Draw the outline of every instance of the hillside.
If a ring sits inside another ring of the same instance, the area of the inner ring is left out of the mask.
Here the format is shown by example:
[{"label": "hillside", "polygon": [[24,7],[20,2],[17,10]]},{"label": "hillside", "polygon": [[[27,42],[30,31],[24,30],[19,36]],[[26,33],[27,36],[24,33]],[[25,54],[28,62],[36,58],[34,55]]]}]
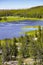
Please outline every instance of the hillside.
[{"label": "hillside", "polygon": [[0,10],[0,16],[16,16],[25,17],[38,18],[43,18],[43,6],[36,6],[38,7],[33,7],[28,9],[24,9],[14,10]]}]

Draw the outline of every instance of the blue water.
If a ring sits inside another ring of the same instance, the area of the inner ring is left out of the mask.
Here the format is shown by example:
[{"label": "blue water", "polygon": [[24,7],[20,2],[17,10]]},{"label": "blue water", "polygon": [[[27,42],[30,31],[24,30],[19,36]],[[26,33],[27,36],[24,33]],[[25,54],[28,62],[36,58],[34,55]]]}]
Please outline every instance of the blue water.
[{"label": "blue water", "polygon": [[11,38],[16,37],[20,37],[22,34],[23,36],[26,35],[21,32],[26,32],[31,30],[35,30],[35,28],[22,28],[25,26],[31,26],[38,25],[43,26],[43,21],[34,21],[27,20],[23,21],[17,22],[10,23],[12,22],[8,23],[0,23],[0,39]]}]

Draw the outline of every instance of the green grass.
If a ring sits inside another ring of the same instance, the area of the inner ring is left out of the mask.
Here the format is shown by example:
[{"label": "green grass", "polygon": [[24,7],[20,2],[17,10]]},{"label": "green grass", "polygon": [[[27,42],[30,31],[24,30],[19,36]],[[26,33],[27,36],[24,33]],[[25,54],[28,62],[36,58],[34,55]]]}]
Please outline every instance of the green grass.
[{"label": "green grass", "polygon": [[35,34],[35,30],[27,32],[25,34],[34,36]]},{"label": "green grass", "polygon": [[[37,30],[33,30],[26,32],[22,32],[21,35],[23,33],[29,35],[35,35],[35,31]],[[40,26],[23,26],[22,29],[25,28],[38,28]]]},{"label": "green grass", "polygon": [[23,26],[23,28],[38,28],[40,26]]},{"label": "green grass", "polygon": [[0,65],[2,65],[2,55],[0,55]]},{"label": "green grass", "polygon": [[27,18],[25,17],[24,19],[24,17],[12,16],[7,16],[7,18],[6,16],[7,20],[4,20],[5,17],[2,17],[2,21],[1,19],[0,22],[10,22],[17,21],[17,22],[21,20],[21,21],[24,20],[43,20],[43,18]]}]

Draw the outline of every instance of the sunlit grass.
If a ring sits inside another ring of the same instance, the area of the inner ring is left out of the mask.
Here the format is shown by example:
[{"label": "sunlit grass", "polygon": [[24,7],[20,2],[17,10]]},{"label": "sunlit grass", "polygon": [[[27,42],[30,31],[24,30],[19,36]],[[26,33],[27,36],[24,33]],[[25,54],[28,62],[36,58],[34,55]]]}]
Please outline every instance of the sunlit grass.
[{"label": "sunlit grass", "polygon": [[11,22],[15,21],[19,22],[17,21],[28,20],[43,20],[43,18],[29,18],[25,17],[13,16],[6,16],[6,18],[8,19],[4,20],[5,17],[2,17],[2,21],[1,19],[0,22]]}]

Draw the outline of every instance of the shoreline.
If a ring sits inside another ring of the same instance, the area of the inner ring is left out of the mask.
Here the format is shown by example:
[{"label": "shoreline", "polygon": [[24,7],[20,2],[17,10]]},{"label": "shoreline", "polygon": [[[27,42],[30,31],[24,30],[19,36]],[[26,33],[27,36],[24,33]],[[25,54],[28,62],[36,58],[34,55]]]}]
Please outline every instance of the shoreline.
[{"label": "shoreline", "polygon": [[2,20],[0,20],[0,22],[16,22],[21,21],[30,20],[34,21],[35,19],[35,21],[39,20],[43,21],[43,18],[27,18],[25,17],[26,18],[22,17],[15,16],[17,17],[12,16],[8,16],[8,18],[7,16],[5,21],[4,18],[6,17],[2,17],[1,16]]}]

